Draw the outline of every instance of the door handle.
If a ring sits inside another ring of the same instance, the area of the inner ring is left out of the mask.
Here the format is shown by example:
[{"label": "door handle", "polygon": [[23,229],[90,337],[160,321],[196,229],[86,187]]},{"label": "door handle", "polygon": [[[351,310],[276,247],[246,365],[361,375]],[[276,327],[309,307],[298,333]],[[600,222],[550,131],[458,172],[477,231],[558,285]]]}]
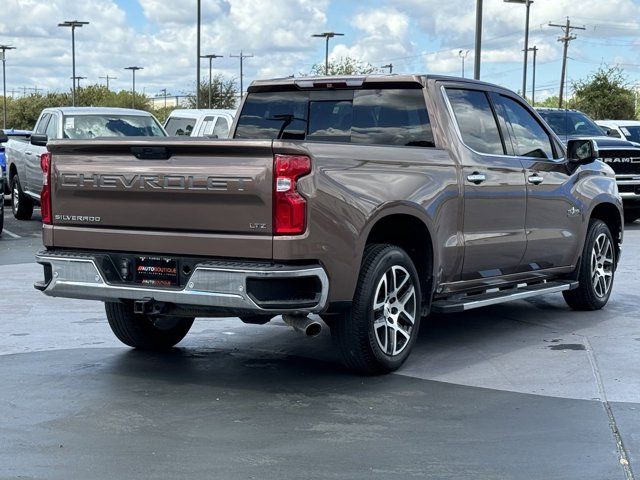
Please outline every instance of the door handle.
[{"label": "door handle", "polygon": [[486,177],[484,174],[477,172],[473,172],[473,173],[467,176],[467,180],[472,183],[478,185],[486,181]]},{"label": "door handle", "polygon": [[543,183],[544,179],[543,177],[536,173],[531,175],[528,178],[529,183],[536,185]]},{"label": "door handle", "polygon": [[25,151],[24,154],[30,156],[32,155],[32,152],[30,151]]}]

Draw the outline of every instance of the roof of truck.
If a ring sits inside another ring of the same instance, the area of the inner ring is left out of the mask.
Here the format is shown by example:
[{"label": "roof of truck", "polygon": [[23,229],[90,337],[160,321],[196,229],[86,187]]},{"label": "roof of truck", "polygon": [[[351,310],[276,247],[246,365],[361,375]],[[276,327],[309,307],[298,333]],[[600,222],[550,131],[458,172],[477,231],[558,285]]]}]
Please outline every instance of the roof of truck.
[{"label": "roof of truck", "polygon": [[198,118],[202,116],[209,115],[229,115],[233,117],[237,111],[234,109],[175,109],[170,113],[169,118]]},{"label": "roof of truck", "polygon": [[42,110],[45,111],[58,111],[65,115],[94,115],[98,114],[107,115],[131,115],[152,116],[149,112],[142,110],[124,108],[106,107],[52,107]]},{"label": "roof of truck", "polygon": [[404,74],[400,75],[396,74],[377,74],[375,75],[351,75],[287,77],[253,81],[248,89],[249,93],[253,90],[259,90],[265,87],[297,85],[303,88],[313,88],[314,84],[328,84],[345,83],[349,86],[357,87],[365,83],[417,83],[425,85],[428,80],[437,80],[461,82],[502,88],[497,85],[486,82],[465,78],[440,75]]},{"label": "roof of truck", "polygon": [[596,120],[595,122],[598,124],[609,126],[640,126],[640,121],[634,120]]}]

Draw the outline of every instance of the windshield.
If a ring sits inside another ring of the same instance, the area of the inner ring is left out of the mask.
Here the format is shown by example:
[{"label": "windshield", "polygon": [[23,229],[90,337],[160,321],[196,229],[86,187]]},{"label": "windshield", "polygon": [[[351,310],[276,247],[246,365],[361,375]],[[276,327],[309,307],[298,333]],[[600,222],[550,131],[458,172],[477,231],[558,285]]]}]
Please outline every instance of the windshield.
[{"label": "windshield", "polygon": [[640,143],[640,126],[620,126],[620,129],[624,135],[627,140],[634,142]]},{"label": "windshield", "polygon": [[583,113],[571,111],[540,111],[539,113],[554,131],[557,135],[564,136],[604,136],[603,130],[599,127],[588,117]]},{"label": "windshield", "polygon": [[99,137],[155,136],[166,136],[164,132],[156,120],[152,116],[132,115],[70,115],[64,117],[64,138],[77,139],[87,139]]}]

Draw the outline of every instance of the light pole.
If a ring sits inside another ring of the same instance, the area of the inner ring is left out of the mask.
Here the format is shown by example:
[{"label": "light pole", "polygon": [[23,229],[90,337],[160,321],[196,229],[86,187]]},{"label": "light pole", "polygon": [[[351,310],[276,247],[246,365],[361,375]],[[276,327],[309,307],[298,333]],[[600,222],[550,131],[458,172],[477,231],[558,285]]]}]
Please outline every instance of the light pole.
[{"label": "light pole", "polygon": [[131,67],[126,67],[123,69],[127,70],[131,70],[132,72],[132,108],[135,108],[135,79],[136,71],[144,69],[142,68],[144,67],[134,66],[129,66]]},{"label": "light pole", "polygon": [[381,68],[388,68],[389,70],[389,74],[392,74],[393,72],[393,65],[394,64],[390,63],[389,64],[381,66]]},{"label": "light pole", "polygon": [[2,65],[3,75],[3,129],[6,129],[7,125],[7,111],[6,88],[6,75],[5,71],[6,67],[6,51],[15,49],[16,47],[11,46],[7,45],[0,45]]},{"label": "light pole", "polygon": [[329,39],[338,36],[344,36],[344,33],[329,32],[325,32],[320,34],[313,34],[312,37],[321,38],[326,38],[325,57],[325,75],[328,75],[329,67]]},{"label": "light pole", "polygon": [[196,69],[197,71],[196,94],[196,108],[200,109],[200,84],[201,62],[201,0],[197,0],[197,65]]},{"label": "light pole", "polygon": [[465,60],[470,51],[469,50],[463,51],[465,50],[459,50],[458,54],[461,59],[462,63],[462,78],[465,78]]},{"label": "light pole", "polygon": [[482,32],[483,1],[484,0],[476,0],[476,26],[475,35],[474,68],[474,80],[480,80],[481,64],[481,54]]},{"label": "light pole", "polygon": [[[209,81],[208,104],[208,108],[213,108],[211,107],[212,101],[212,60],[216,58],[223,58],[223,56],[222,55],[212,54],[206,54],[208,55],[203,55],[202,58],[208,58],[209,60]],[[198,87],[199,89],[199,84]]]},{"label": "light pole", "polygon": [[58,27],[67,27],[71,28],[72,36],[72,96],[72,105],[75,106],[76,104],[76,83],[75,60],[75,29],[89,24],[89,22],[73,20],[74,21],[65,21],[59,24],[58,23]]},{"label": "light pole", "polygon": [[528,63],[528,53],[530,49],[528,45],[529,41],[529,30],[530,8],[534,1],[532,0],[504,0],[505,3],[511,3],[524,4],[526,7],[525,34],[524,55],[523,75],[522,86],[522,93],[523,97],[526,97],[527,71]]},{"label": "light pole", "polygon": [[537,46],[535,46],[528,49],[533,52],[533,69],[532,90],[532,99],[531,97],[532,104],[535,108],[535,97],[536,75],[536,71],[537,51],[539,50]]}]

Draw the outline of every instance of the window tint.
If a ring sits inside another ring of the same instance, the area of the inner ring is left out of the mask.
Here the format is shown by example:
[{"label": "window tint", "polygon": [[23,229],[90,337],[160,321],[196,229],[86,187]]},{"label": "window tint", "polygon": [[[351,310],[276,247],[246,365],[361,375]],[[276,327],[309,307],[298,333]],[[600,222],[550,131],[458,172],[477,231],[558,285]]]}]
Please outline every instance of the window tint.
[{"label": "window tint", "polygon": [[51,114],[44,114],[38,123],[37,126],[35,133],[38,134],[45,134]]},{"label": "window tint", "polygon": [[229,130],[230,128],[228,120],[224,117],[218,117],[213,133],[217,138],[221,139],[228,138],[229,134]]},{"label": "window tint", "polygon": [[49,122],[45,132],[49,140],[50,139],[57,139],[58,137],[58,125],[57,116],[53,115],[52,115]]},{"label": "window tint", "polygon": [[495,117],[485,93],[480,91],[453,89],[447,89],[447,94],[455,115],[464,143],[472,149],[480,153],[501,155],[505,153]]},{"label": "window tint", "polygon": [[550,137],[537,120],[526,108],[516,101],[510,98],[500,95],[495,96],[511,128],[511,131],[514,138],[514,152],[516,156],[552,159],[554,155]]},{"label": "window tint", "polygon": [[308,92],[286,91],[282,92],[269,92],[249,94],[244,104],[234,138],[269,139],[275,139],[279,138],[304,140],[306,134],[307,126]]},{"label": "window tint", "polygon": [[353,125],[351,133],[351,139],[353,143],[393,145],[435,147],[429,118],[426,108],[423,89],[385,89],[383,90],[360,90],[355,92],[353,103]]},{"label": "window tint", "polygon": [[353,119],[353,106],[352,101],[316,101],[310,102],[309,125],[307,139],[319,141],[323,140],[336,142],[341,141],[346,142],[350,141],[352,123]]},{"label": "window tint", "polygon": [[175,117],[170,117],[167,122],[165,128],[169,136],[190,136],[195,124],[195,119],[191,119]]}]

